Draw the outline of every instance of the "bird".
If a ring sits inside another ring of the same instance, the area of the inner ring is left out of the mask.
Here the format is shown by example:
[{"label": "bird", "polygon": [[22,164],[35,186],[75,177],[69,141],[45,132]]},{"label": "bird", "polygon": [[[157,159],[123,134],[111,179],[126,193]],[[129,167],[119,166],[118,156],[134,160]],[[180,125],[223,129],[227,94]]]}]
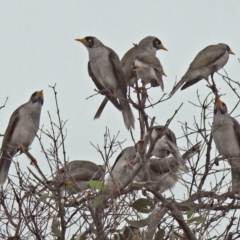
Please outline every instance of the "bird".
[{"label": "bird", "polygon": [[94,117],[94,119],[99,118],[103,109],[108,101],[109,99],[117,109],[122,111],[124,122],[127,129],[134,129],[134,125],[135,119],[127,98],[127,86],[126,77],[123,71],[118,55],[110,48],[104,45],[100,40],[92,36],[88,36],[84,38],[77,38],[76,41],[81,41],[87,49],[89,54],[88,71],[89,75],[92,79],[98,89],[100,93],[106,95],[97,112]]},{"label": "bird", "polygon": [[151,55],[146,52],[142,52],[136,56],[134,63],[134,70],[135,72],[136,70],[137,78],[142,80],[143,86],[144,87],[150,82],[152,87],[160,86],[163,92],[164,90],[164,86],[162,78],[162,75],[166,75],[163,70],[163,68],[161,64],[159,59],[154,55]]},{"label": "bird", "polygon": [[65,188],[64,188],[68,194],[74,194],[79,193],[89,188],[88,181],[91,180],[95,180],[99,181],[102,180],[105,172],[103,168],[103,166],[97,165],[94,163],[90,161],[84,160],[75,160],[67,163],[65,167],[62,168],[57,172],[55,182],[57,178],[59,181],[63,181],[67,183]]},{"label": "bird", "polygon": [[[136,178],[135,177],[136,182],[146,182],[150,181],[156,183],[157,183],[155,189],[161,193],[165,192],[165,191],[170,189],[173,188],[176,183],[181,177],[182,168],[181,167],[178,160],[174,157],[166,157],[164,158],[150,158],[148,162],[147,169],[147,171],[144,171],[144,169],[141,169]],[[200,151],[201,143],[202,142],[199,142],[193,146],[180,157],[183,159],[185,166],[186,161],[192,157]]]},{"label": "bird", "polygon": [[153,127],[152,128],[152,132],[150,138],[150,148],[152,148],[151,156],[154,156],[158,158],[163,158],[167,157],[171,154],[181,163],[183,164],[184,162],[180,153],[177,146],[176,137],[174,133],[167,127],[162,125],[158,125]]},{"label": "bird", "polygon": [[19,107],[13,112],[11,116],[6,130],[3,138],[1,150],[0,167],[0,184],[3,185],[6,180],[11,163],[13,156],[19,152],[21,153],[23,149],[28,150],[34,139],[39,128],[41,111],[44,100],[43,95],[43,90],[37,91],[32,94],[29,101]]},{"label": "bird", "polygon": [[209,84],[208,78],[211,74],[212,79],[215,72],[216,72],[222,68],[223,68],[226,63],[227,63],[229,58],[229,54],[234,54],[228,45],[223,43],[221,43],[214,45],[210,45],[200,51],[191,63],[187,71],[181,79],[173,88],[170,94],[168,95],[172,96],[181,86],[181,90],[183,90],[203,79],[207,80]]},{"label": "bird", "polygon": [[228,159],[231,165],[232,177],[232,185],[233,189],[238,189],[240,194],[240,125],[238,121],[229,115],[227,107],[225,103],[221,101],[218,95],[215,100],[214,111],[214,116],[212,126],[212,136],[219,154]]},{"label": "bird", "polygon": [[[182,169],[182,165],[179,160],[174,157],[165,157],[163,158],[151,158],[147,160],[146,169],[141,168],[138,174],[134,177],[133,181],[140,183],[141,182],[145,182],[149,180],[157,183],[157,190],[162,192],[174,186],[178,178],[176,173],[186,169]],[[109,175],[105,183],[110,189],[115,189],[116,187],[120,187],[124,186],[131,176],[134,170],[134,161],[137,155],[136,146],[131,146],[122,150],[122,152],[118,155]],[[184,166],[186,161],[200,151],[201,141],[192,147],[181,156]]]},{"label": "bird", "polygon": [[122,187],[126,182],[131,175],[133,170],[133,166],[132,162],[134,161],[136,154],[136,148],[135,146],[131,146],[122,150],[120,154],[117,157],[111,169],[111,175],[110,173],[105,183],[109,188],[109,189],[113,189],[117,187]]},{"label": "bird", "polygon": [[[153,36],[148,36],[144,38],[140,41],[140,42],[126,52],[124,56],[122,57],[121,62],[123,69],[123,70],[127,77],[127,81],[129,86],[134,86],[135,80],[135,78],[133,68],[133,64],[137,55],[145,52],[146,53],[154,56],[156,55],[156,51],[160,49],[167,51],[169,51],[164,47],[162,43],[157,37]],[[151,83],[152,86],[159,86],[158,82],[152,80]]]}]

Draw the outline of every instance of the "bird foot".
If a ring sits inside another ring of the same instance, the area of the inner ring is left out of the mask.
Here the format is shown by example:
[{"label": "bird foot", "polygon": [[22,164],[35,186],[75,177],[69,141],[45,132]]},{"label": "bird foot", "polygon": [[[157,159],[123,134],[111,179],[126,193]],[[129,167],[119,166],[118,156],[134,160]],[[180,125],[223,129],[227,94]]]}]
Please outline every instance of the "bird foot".
[{"label": "bird foot", "polygon": [[33,165],[37,165],[37,160],[29,153],[28,148],[24,147],[26,146],[20,145],[18,149],[19,149],[20,153],[24,153],[29,157],[31,161],[30,164]]}]

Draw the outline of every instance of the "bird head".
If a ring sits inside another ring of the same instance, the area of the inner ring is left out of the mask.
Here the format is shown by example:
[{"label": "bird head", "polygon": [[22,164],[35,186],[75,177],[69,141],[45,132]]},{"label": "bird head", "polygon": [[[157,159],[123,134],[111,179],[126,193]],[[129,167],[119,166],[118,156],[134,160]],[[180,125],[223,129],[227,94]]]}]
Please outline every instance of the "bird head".
[{"label": "bird head", "polygon": [[228,45],[227,45],[226,44],[227,50],[229,53],[230,54],[236,55],[235,54],[230,48]]},{"label": "bird head", "polygon": [[75,40],[80,42],[84,44],[88,49],[92,48],[96,48],[99,47],[104,46],[101,41],[96,38],[92,36],[88,36],[84,38],[79,38],[75,39]]},{"label": "bird head", "polygon": [[215,101],[214,112],[215,115],[223,115],[228,113],[227,107],[225,103],[221,101],[219,97],[216,97]]},{"label": "bird head", "polygon": [[33,103],[39,102],[40,103],[43,105],[44,100],[43,95],[43,90],[39,90],[41,91],[37,91],[32,94],[30,98],[30,101]]},{"label": "bird head", "polygon": [[152,36],[148,36],[146,37],[139,42],[138,46],[146,48],[146,47],[150,49],[154,49],[156,51],[160,49],[167,51],[168,51],[163,45],[161,41],[156,37]]}]

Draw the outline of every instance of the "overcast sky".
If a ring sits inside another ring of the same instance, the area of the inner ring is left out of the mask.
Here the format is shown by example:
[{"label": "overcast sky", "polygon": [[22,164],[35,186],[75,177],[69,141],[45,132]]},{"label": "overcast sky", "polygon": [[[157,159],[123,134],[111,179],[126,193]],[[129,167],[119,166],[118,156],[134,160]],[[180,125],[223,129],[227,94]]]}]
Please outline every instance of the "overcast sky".
[{"label": "overcast sky", "polygon": [[[121,113],[108,104],[100,119],[94,121],[93,117],[104,96],[97,96],[88,100],[85,99],[94,93],[95,86],[88,74],[87,69],[88,55],[87,50],[81,43],[74,41],[75,37],[96,36],[106,45],[112,48],[121,58],[133,43],[137,43],[144,37],[151,35],[158,37],[169,51],[158,51],[157,55],[160,59],[167,77],[164,78],[165,92],[170,93],[176,78],[180,79],[187,69],[190,63],[199,51],[208,45],[221,42],[228,44],[236,55],[231,55],[225,69],[233,80],[239,81],[239,64],[238,60],[240,51],[239,37],[240,11],[240,1],[151,1],[90,1],[9,1],[1,1],[0,14],[0,28],[1,32],[0,45],[0,70],[1,88],[0,103],[4,103],[6,97],[9,97],[6,107],[1,110],[1,120],[0,133],[4,133],[11,114],[20,105],[26,102],[34,91],[43,89],[45,101],[42,111],[41,124],[50,127],[47,112],[50,111],[56,121],[56,112],[53,91],[47,86],[57,84],[57,88],[62,120],[68,120],[66,127],[68,132],[66,141],[67,155],[71,160],[78,159],[87,159],[102,165],[100,154],[91,146],[90,141],[96,144],[103,145],[103,136],[106,126],[110,127],[111,134],[115,134],[120,130],[119,141],[127,139],[122,147],[126,147],[132,144],[129,132],[125,128]],[[197,89],[203,99],[209,92],[204,80],[183,91],[177,91],[173,98],[147,111],[150,116],[156,116],[158,123],[164,124],[178,106],[183,102],[183,107],[170,126],[179,138],[182,134],[181,127],[178,121],[192,123],[194,115],[199,114],[199,109],[193,107],[187,101],[197,101],[196,93]],[[221,93],[227,94],[223,99],[231,110],[237,100],[220,77],[216,76],[217,87],[221,87]],[[31,152],[38,160],[41,168],[47,165],[35,138]],[[151,91],[151,97],[158,99],[162,94],[160,88],[156,88]],[[21,165],[24,169],[29,163],[25,156],[20,156]],[[139,139],[139,132],[137,129],[134,133],[136,139]],[[179,147],[184,147],[185,141],[179,141]],[[239,106],[233,114],[238,116]],[[12,167],[9,173],[14,173]],[[136,121],[136,130],[138,126]]]}]

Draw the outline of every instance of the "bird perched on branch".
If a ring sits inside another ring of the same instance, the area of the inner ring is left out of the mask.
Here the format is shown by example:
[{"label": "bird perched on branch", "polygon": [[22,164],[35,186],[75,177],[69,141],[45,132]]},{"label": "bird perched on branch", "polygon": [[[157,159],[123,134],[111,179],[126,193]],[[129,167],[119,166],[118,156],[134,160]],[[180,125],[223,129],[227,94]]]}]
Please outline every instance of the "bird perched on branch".
[{"label": "bird perched on branch", "polygon": [[150,139],[150,148],[154,147],[153,148],[152,151],[151,156],[154,156],[158,158],[163,158],[167,157],[171,154],[181,163],[183,164],[184,162],[180,153],[177,146],[176,137],[174,133],[167,127],[162,125],[157,125],[159,126],[154,126],[152,132]]},{"label": "bird perched on branch", "polygon": [[[150,158],[147,162],[146,168],[141,168],[140,172],[134,177],[133,181],[140,182],[145,182],[149,181],[157,183],[157,190],[161,192],[161,193],[168,189],[172,188],[175,184],[179,178],[178,174],[182,170],[186,170],[182,168],[183,162],[185,166],[186,161],[200,151],[201,141],[192,147],[181,156],[182,162],[179,164],[179,160],[174,157],[154,158]],[[136,147],[132,146],[124,149],[118,156],[112,168],[111,173],[108,178],[106,182],[110,189],[114,189],[122,186],[127,182],[132,175],[134,169],[136,154]]]},{"label": "bird perched on branch", "polygon": [[[141,55],[138,57],[142,59],[141,54],[145,54],[152,58],[153,59],[147,60],[145,57],[145,61],[143,60],[148,65],[149,69],[151,69],[150,67],[151,65],[153,69],[158,69],[161,71],[162,67],[160,62],[160,68],[159,65],[159,60],[155,58],[156,52],[156,51],[160,49],[164,50],[168,51],[167,50],[159,39],[153,36],[148,36],[144,38],[143,38],[139,43],[126,52],[126,53],[121,60],[121,65],[122,63],[123,70],[127,77],[128,85],[130,86],[134,86],[135,80],[133,65],[137,55]],[[154,86],[152,87],[159,86],[159,82],[161,78],[158,77],[157,79],[152,77],[151,81],[151,85]]]},{"label": "bird perched on branch", "polygon": [[146,52],[144,52],[137,55],[136,56],[134,63],[134,71],[136,71],[137,77],[137,78],[142,80],[143,88],[150,82],[152,87],[159,86],[159,84],[163,92],[164,90],[164,86],[162,78],[163,75],[167,76],[166,75],[163,70],[162,66],[159,59],[154,55],[151,55]]},{"label": "bird perched on branch", "polygon": [[103,179],[104,174],[104,170],[102,166],[96,164],[90,161],[80,160],[76,160],[70,162],[65,165],[67,166],[61,169],[60,169],[58,173],[57,174],[57,179],[60,179],[60,181],[64,181],[66,183],[66,187],[65,190],[70,194],[74,194],[79,193],[89,188],[88,181],[91,180],[95,180],[99,181]]},{"label": "bird perched on branch", "polygon": [[[151,181],[157,183],[156,190],[162,193],[167,190],[171,189],[176,183],[180,177],[180,173],[182,169],[181,164],[180,165],[178,160],[174,157],[167,157],[165,158],[153,158],[149,159],[148,164],[147,171],[143,169],[140,171],[136,178],[137,183],[138,182],[144,182]],[[199,142],[192,147],[180,157],[184,160],[184,166],[187,160],[188,160],[200,151],[201,143],[202,142]]]},{"label": "bird perched on branch", "polygon": [[114,165],[112,166],[111,173],[108,177],[106,181],[106,183],[109,187],[110,189],[114,189],[114,188],[123,186],[128,179],[131,175],[133,170],[133,164],[132,164],[135,158],[136,154],[136,150],[135,146],[131,146],[124,149],[122,151],[118,156],[115,161]]},{"label": "bird perched on branch", "polygon": [[89,54],[88,71],[89,75],[92,79],[98,89],[101,93],[105,95],[105,99],[104,99],[95,115],[94,119],[99,118],[103,109],[108,101],[109,99],[117,109],[122,111],[124,122],[127,129],[134,128],[134,117],[127,98],[127,86],[126,77],[124,73],[118,56],[113,50],[106,46],[98,39],[89,35],[88,37],[76,39],[78,41],[82,42],[87,49]]},{"label": "bird perched on branch", "polygon": [[39,127],[41,111],[44,100],[43,97],[43,91],[41,90],[32,94],[28,102],[22,105],[15,110],[11,116],[9,122],[8,126],[4,135],[1,149],[0,170],[0,185],[4,184],[5,180],[6,180],[12,159],[12,157],[18,153],[23,151],[28,150],[33,141],[35,137]]},{"label": "bird perched on branch", "polygon": [[228,45],[221,43],[220,43],[216,45],[210,45],[205,48],[199,52],[190,65],[187,71],[180,81],[174,86],[172,91],[171,91],[170,95],[172,95],[182,86],[181,90],[183,90],[203,79],[207,80],[208,83],[211,88],[208,78],[211,74],[212,79],[215,72],[216,72],[222,68],[223,68],[226,63],[227,63],[229,58],[229,54],[234,54]]},{"label": "bird perched on branch", "polygon": [[232,184],[233,190],[238,190],[240,194],[240,125],[237,120],[236,120],[228,114],[227,107],[225,103],[221,101],[219,97],[216,97],[214,109],[214,115],[212,127],[212,136],[215,143],[218,151],[220,154],[228,159],[231,165],[232,177]]}]

